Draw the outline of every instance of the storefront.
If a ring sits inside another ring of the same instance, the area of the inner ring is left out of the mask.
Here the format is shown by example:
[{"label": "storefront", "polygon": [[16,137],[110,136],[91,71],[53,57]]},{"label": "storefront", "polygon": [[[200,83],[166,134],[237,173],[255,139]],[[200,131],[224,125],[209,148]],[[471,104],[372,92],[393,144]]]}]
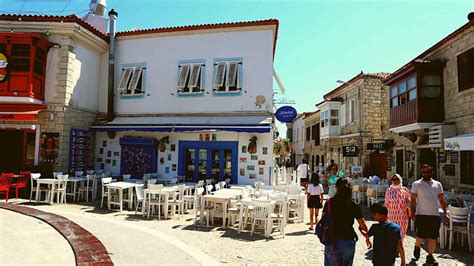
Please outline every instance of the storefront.
[{"label": "storefront", "polygon": [[106,125],[97,125],[92,127],[96,136],[96,156],[95,168],[109,171],[116,175],[121,174],[129,174],[137,178],[142,178],[144,173],[157,173],[162,178],[184,177],[186,181],[195,182],[199,180],[212,179],[216,182],[230,178],[232,183],[251,184],[256,180],[261,180],[269,184],[272,170],[273,146],[273,136],[272,121],[270,117],[248,117],[184,117],[150,118],[146,119],[149,123],[143,124],[144,118],[118,118]]}]

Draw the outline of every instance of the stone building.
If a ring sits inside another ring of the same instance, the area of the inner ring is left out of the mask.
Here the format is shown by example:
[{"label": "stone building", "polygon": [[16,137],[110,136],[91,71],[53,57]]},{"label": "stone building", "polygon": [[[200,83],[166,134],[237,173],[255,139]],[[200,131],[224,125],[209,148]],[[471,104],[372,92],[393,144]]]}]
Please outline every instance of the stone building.
[{"label": "stone building", "polygon": [[304,154],[306,155],[308,160],[308,164],[312,170],[321,169],[325,162],[325,150],[321,148],[320,133],[320,110],[310,113],[306,113],[304,118],[305,130],[305,139],[303,150]]},{"label": "stone building", "polygon": [[292,144],[291,159],[292,163],[295,167],[302,163],[302,159],[307,159],[307,155],[306,158],[304,153],[305,137],[305,123],[304,118],[307,113],[301,113],[293,120],[292,125],[293,132],[292,135]]},{"label": "stone building", "polygon": [[474,189],[474,127],[474,13],[470,13],[468,22],[441,40],[393,73],[385,82],[390,88],[390,130],[395,133],[395,145],[391,159],[395,167],[392,172],[397,172],[408,177],[419,177],[419,173],[421,164],[428,163],[434,167],[435,177],[439,179],[448,187],[457,187],[469,189]]},{"label": "stone building", "polygon": [[[107,74],[102,71],[107,64],[108,38],[106,34],[86,21],[74,15],[64,16],[0,15],[0,124],[0,142],[3,150],[9,151],[0,155],[0,172],[17,172],[21,170],[32,170],[49,172],[53,170],[67,172],[72,162],[88,170],[92,165],[91,151],[93,138],[88,128],[96,121],[98,106],[98,93],[101,88],[105,88],[107,83]],[[77,149],[75,154],[71,154],[71,141],[80,141],[81,149]],[[105,18],[91,14],[101,19],[107,23]]]},{"label": "stone building", "polygon": [[387,166],[387,150],[391,148],[388,138],[388,89],[382,82],[390,74],[384,73],[361,73],[324,95],[324,101],[316,105],[320,110],[320,128],[321,147],[325,152],[326,161],[333,159],[344,171],[349,172],[351,166],[362,166],[364,176],[375,174],[385,178]]}]

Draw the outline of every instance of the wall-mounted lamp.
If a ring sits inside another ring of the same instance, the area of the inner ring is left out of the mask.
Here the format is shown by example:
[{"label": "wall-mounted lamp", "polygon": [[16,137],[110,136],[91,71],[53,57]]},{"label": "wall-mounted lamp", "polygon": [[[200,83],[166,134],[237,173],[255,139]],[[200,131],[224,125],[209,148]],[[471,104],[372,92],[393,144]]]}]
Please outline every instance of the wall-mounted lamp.
[{"label": "wall-mounted lamp", "polygon": [[31,130],[35,130],[36,128],[36,126],[35,125],[31,125]]},{"label": "wall-mounted lamp", "polygon": [[53,112],[51,112],[50,115],[50,121],[53,121],[55,117],[55,113]]}]

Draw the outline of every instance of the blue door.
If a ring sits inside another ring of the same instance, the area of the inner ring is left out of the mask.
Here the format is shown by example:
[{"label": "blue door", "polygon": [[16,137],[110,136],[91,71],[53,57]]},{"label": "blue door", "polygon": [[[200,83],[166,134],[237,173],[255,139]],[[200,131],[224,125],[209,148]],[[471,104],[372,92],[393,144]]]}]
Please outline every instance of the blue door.
[{"label": "blue door", "polygon": [[179,141],[179,157],[178,174],[186,177],[186,181],[191,182],[196,182],[199,180],[211,179],[215,182],[222,181],[227,178],[231,178],[231,183],[237,183],[237,152],[238,142],[211,142]]}]

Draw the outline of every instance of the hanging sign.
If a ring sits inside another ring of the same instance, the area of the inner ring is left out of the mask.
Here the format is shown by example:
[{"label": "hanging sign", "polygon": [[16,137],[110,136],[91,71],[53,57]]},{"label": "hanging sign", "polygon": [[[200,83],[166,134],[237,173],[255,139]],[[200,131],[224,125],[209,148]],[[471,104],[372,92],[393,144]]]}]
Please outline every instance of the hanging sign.
[{"label": "hanging sign", "polygon": [[37,119],[37,118],[36,114],[0,114],[0,121],[5,120],[25,121],[36,121]]},{"label": "hanging sign", "polygon": [[279,108],[278,108],[275,114],[275,116],[278,121],[286,123],[291,122],[296,118],[297,114],[297,113],[296,109],[291,106],[283,106]]},{"label": "hanging sign", "polygon": [[357,157],[359,152],[359,150],[357,146],[343,146],[343,157]]},{"label": "hanging sign", "polygon": [[367,143],[367,149],[370,150],[378,150],[380,151],[385,150],[385,143]]},{"label": "hanging sign", "polygon": [[353,174],[359,174],[363,173],[363,169],[362,166],[351,166],[351,170]]}]

